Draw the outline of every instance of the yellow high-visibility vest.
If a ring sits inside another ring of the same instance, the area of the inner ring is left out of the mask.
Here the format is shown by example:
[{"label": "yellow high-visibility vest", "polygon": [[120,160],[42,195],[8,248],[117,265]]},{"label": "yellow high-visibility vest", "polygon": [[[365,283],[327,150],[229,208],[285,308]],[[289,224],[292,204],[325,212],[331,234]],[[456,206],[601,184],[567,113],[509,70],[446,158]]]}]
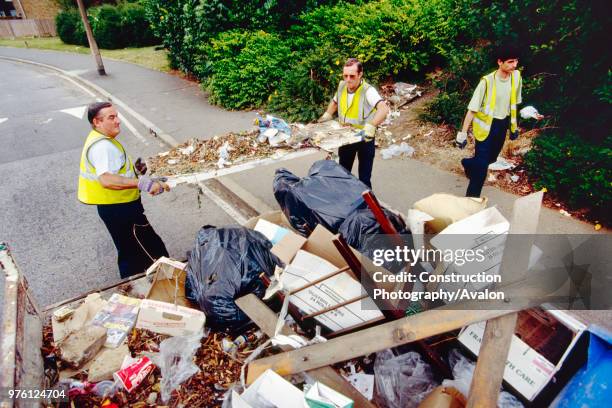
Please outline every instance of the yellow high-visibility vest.
[{"label": "yellow high-visibility vest", "polygon": [[[486,90],[484,103],[476,114],[473,121],[473,131],[475,139],[479,141],[484,141],[488,136],[493,119],[493,115],[496,101],[496,90],[495,77],[496,71],[482,77],[486,85]],[[510,131],[513,133],[517,131],[517,101],[518,85],[520,82],[520,72],[516,70],[512,72],[511,79],[510,106]]]},{"label": "yellow high-visibility vest", "polygon": [[113,138],[109,138],[93,129],[89,134],[86,140],[81,154],[80,169],[78,187],[78,200],[86,204],[115,204],[131,202],[136,200],[140,197],[140,193],[138,189],[113,190],[105,188],[99,182],[95,167],[90,163],[87,156],[89,148],[95,143],[103,139],[107,139],[112,143],[123,153],[124,159],[124,164],[117,174],[125,177],[132,178],[136,177],[134,167],[132,161],[121,144]]},{"label": "yellow high-visibility vest", "polygon": [[371,106],[368,102],[366,96],[367,90],[372,86],[363,81],[355,92],[352,99],[350,106],[348,104],[348,88],[345,81],[341,81],[337,90],[338,112],[338,118],[340,123],[349,124],[355,128],[362,129],[369,120],[374,117],[376,110],[375,106]]}]

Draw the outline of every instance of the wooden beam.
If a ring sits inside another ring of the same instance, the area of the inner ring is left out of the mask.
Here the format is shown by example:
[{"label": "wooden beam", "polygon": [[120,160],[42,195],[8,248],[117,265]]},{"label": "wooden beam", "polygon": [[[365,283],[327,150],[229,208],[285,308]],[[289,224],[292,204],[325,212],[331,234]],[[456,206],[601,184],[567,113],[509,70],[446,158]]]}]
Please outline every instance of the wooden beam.
[{"label": "wooden beam", "polygon": [[513,312],[508,310],[466,310],[434,309],[383,324],[329,340],[326,342],[256,360],[249,364],[246,382],[250,384],[269,367],[282,376],[301,372],[348,360],[389,348],[413,342],[460,328],[464,326],[501,316]]},{"label": "wooden beam", "polygon": [[[358,391],[346,380],[331,367],[326,366],[308,371],[308,374],[322,383],[345,395],[353,400],[355,408],[372,408],[376,407]],[[266,335],[273,337],[278,316],[271,310],[258,298],[254,294],[250,294],[236,300],[236,304],[253,320]],[[284,325],[281,331],[282,335],[296,334],[289,326]],[[284,345],[283,350],[290,350],[290,347]]]},{"label": "wooden beam", "polygon": [[490,320],[487,323],[478,357],[477,363],[472,380],[467,407],[470,408],[485,407],[489,406],[493,407],[497,407],[497,401],[503,378],[503,373],[505,368],[510,345],[515,329],[518,313],[510,313],[510,314]]},{"label": "wooden beam", "polygon": [[[467,407],[470,408],[496,406],[502,382],[509,350],[514,333],[518,316],[517,312],[487,321],[469,393]],[[514,204],[508,237],[504,249],[500,271],[502,282],[507,285],[524,280],[527,275],[531,251],[535,240],[543,195],[542,191],[517,199]]]}]

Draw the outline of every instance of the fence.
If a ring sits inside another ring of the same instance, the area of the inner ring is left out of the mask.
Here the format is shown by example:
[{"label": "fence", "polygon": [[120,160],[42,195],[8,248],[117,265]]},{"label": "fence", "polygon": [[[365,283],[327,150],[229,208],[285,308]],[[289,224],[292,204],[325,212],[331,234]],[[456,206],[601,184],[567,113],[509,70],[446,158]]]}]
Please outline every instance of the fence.
[{"label": "fence", "polygon": [[0,21],[0,38],[27,37],[57,36],[56,35],[55,21],[51,19],[4,19]]}]

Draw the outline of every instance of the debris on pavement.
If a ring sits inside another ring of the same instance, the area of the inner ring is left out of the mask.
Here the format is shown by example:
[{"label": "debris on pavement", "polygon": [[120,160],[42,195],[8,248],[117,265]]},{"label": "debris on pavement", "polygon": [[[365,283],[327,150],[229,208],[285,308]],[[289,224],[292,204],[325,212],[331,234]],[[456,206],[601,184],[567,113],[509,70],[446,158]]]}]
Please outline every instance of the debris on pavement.
[{"label": "debris on pavement", "polygon": [[399,146],[395,144],[388,147],[382,150],[381,151],[381,155],[383,159],[390,159],[397,156],[402,156],[404,155],[408,157],[412,157],[415,151],[415,149],[403,141]]},{"label": "debris on pavement", "polygon": [[59,349],[62,361],[72,368],[78,369],[85,363],[93,358],[103,346],[107,338],[107,333],[106,329],[96,326],[88,325],[78,331],[72,332],[58,344]]}]

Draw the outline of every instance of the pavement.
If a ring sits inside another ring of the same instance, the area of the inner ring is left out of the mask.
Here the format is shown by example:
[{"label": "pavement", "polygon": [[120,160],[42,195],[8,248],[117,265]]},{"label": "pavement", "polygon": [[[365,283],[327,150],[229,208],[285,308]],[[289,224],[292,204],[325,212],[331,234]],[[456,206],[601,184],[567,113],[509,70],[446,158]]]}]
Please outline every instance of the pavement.
[{"label": "pavement", "polygon": [[[102,90],[114,100],[119,100],[130,108],[128,113],[145,128],[167,135],[164,141],[167,145],[181,143],[195,137],[204,139],[231,131],[247,130],[252,127],[253,112],[229,112],[209,104],[206,95],[197,84],[176,76],[150,70],[136,65],[105,59],[104,63],[108,76],[98,76],[93,58],[89,55],[85,55],[41,50],[0,47],[0,58],[18,59],[46,65],[60,70],[84,87]],[[442,192],[463,195],[467,185],[467,178],[437,169],[428,164],[407,158],[383,160],[378,152],[372,178],[375,192],[380,200],[403,212],[407,211],[414,202],[433,193]],[[272,165],[261,167],[219,178],[220,183],[258,212],[279,208],[272,194],[272,182],[276,168],[284,166],[299,176],[304,176],[312,163],[324,155],[315,154]],[[594,234],[593,225],[562,215],[557,211],[543,208],[541,215],[538,232],[542,234]],[[482,193],[489,198],[489,205],[495,205],[508,218],[516,196],[486,185]],[[166,223],[172,224],[171,216],[158,207],[152,217],[158,219],[166,218]],[[171,199],[186,200],[178,190]]]}]

